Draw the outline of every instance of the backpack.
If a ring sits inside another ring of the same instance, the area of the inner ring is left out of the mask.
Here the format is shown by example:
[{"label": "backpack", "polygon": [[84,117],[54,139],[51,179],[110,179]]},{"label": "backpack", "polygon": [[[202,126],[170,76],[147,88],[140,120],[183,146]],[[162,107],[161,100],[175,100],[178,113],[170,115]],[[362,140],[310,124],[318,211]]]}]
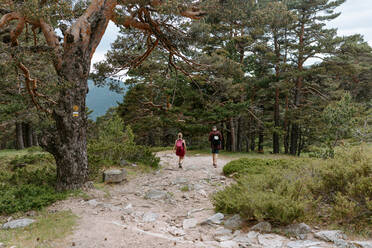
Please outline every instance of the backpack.
[{"label": "backpack", "polygon": [[182,152],[184,149],[183,140],[182,139],[178,139],[176,143],[176,150],[177,154],[178,152]]},{"label": "backpack", "polygon": [[213,146],[219,146],[221,143],[220,137],[218,133],[214,133],[216,134],[213,134],[212,138],[212,142]]}]

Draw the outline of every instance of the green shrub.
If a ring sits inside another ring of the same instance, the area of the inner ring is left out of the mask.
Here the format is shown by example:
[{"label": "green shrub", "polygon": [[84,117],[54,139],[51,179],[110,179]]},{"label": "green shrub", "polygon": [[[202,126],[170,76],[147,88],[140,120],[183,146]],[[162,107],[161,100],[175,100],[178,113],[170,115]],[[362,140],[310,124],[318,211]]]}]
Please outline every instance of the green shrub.
[{"label": "green shrub", "polygon": [[248,220],[265,220],[279,224],[288,224],[295,221],[308,221],[334,223],[361,230],[371,229],[372,221],[372,164],[370,155],[362,148],[355,149],[344,149],[335,154],[335,159],[321,160],[314,160],[282,159],[276,160],[266,159],[240,159],[227,164],[224,169],[225,174],[239,173],[239,177],[235,177],[237,182],[214,194],[213,202],[217,210],[230,214],[238,213]]},{"label": "green shrub", "polygon": [[243,158],[238,160],[232,161],[225,165],[223,169],[223,173],[227,176],[235,173],[242,174],[261,174],[265,172],[271,168],[288,168],[295,165],[304,160],[279,159],[271,159],[249,158]]},{"label": "green shrub", "polygon": [[41,186],[30,184],[23,184],[23,185],[0,187],[0,214],[10,214],[21,211],[23,212],[36,209],[40,209],[53,203],[58,200],[64,199],[67,195],[67,193],[62,193],[56,192],[52,186],[46,185]]},{"label": "green shrub", "polygon": [[40,154],[29,154],[21,156],[17,156],[13,159],[10,162],[11,165],[28,164],[35,164],[39,162],[53,162],[54,160],[54,159],[51,154],[42,153]]},{"label": "green shrub", "polygon": [[124,130],[124,124],[121,118],[115,115],[99,124],[97,136],[88,142],[88,157],[90,173],[91,178],[96,178],[99,176],[102,169],[107,166],[120,166],[120,161],[123,159],[133,162],[138,162],[151,167],[158,167],[160,161],[161,160],[154,155],[149,147],[136,145],[134,141],[134,135],[132,130],[129,125]]}]

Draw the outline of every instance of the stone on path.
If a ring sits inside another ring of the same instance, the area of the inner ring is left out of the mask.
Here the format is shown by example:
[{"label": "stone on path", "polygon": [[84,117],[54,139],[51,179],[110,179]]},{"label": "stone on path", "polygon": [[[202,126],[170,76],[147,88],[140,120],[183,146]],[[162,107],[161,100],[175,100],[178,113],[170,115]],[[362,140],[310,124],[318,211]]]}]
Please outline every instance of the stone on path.
[{"label": "stone on path", "polygon": [[264,234],[258,236],[258,243],[264,247],[271,248],[281,248],[283,244],[283,242],[287,239],[283,237],[275,234]]},{"label": "stone on path", "polygon": [[239,246],[237,242],[230,240],[228,241],[224,241],[220,243],[220,247],[225,248],[238,248]]},{"label": "stone on path", "polygon": [[153,222],[157,220],[158,216],[158,214],[152,212],[149,212],[145,213],[142,220],[144,221],[142,222]]},{"label": "stone on path", "polygon": [[181,177],[177,177],[173,183],[174,184],[176,185],[181,184],[188,184],[188,179],[186,178]]},{"label": "stone on path", "polygon": [[316,247],[320,247],[320,245],[324,245],[325,243],[323,242],[321,242],[308,240],[301,241],[303,240],[299,240],[297,241],[291,241],[287,243],[287,247],[290,248],[301,248]]},{"label": "stone on path", "polygon": [[216,213],[216,214],[210,217],[205,221],[201,224],[221,224],[224,217],[225,216],[221,213]]},{"label": "stone on path", "polygon": [[220,242],[231,240],[233,239],[232,232],[232,230],[221,227],[216,230],[214,234],[214,239]]},{"label": "stone on path", "polygon": [[231,229],[237,229],[242,225],[242,221],[240,215],[236,214],[225,221],[224,224],[225,227]]},{"label": "stone on path", "polygon": [[267,232],[271,232],[271,224],[268,222],[261,222],[255,225],[251,228],[252,231]]},{"label": "stone on path", "polygon": [[121,160],[120,161],[120,166],[127,166],[131,165],[129,162],[123,159]]},{"label": "stone on path", "polygon": [[0,242],[0,248],[5,248],[5,245],[4,244]]},{"label": "stone on path", "polygon": [[233,240],[241,244],[253,245],[253,244],[257,243],[256,241],[259,234],[260,233],[253,231],[248,232],[250,233],[244,234],[242,233],[236,236]]},{"label": "stone on path", "polygon": [[170,234],[177,237],[186,235],[185,231],[184,231],[181,229],[174,227],[168,227],[168,229],[167,229]]},{"label": "stone on path", "polygon": [[30,225],[36,221],[32,219],[23,218],[25,219],[19,219],[7,222],[8,223],[3,224],[2,229],[12,229],[25,227]]},{"label": "stone on path", "polygon": [[150,190],[146,193],[145,198],[146,199],[155,200],[164,199],[168,198],[168,196],[167,192],[159,190]]},{"label": "stone on path", "polygon": [[88,201],[87,200],[87,204],[94,207],[97,207],[98,204],[100,204],[97,200],[93,199]]},{"label": "stone on path", "polygon": [[319,239],[329,242],[336,242],[336,241],[341,239],[342,240],[347,238],[347,237],[342,231],[338,230],[326,230],[324,231],[320,231],[315,233],[314,236]]},{"label": "stone on path", "polygon": [[125,180],[126,178],[127,173],[125,169],[110,169],[112,170],[108,170],[104,171],[103,176],[103,181],[106,183],[119,183]]},{"label": "stone on path", "polygon": [[185,219],[183,222],[183,229],[188,229],[196,227],[196,226],[198,222],[196,219],[192,218],[190,219]]}]

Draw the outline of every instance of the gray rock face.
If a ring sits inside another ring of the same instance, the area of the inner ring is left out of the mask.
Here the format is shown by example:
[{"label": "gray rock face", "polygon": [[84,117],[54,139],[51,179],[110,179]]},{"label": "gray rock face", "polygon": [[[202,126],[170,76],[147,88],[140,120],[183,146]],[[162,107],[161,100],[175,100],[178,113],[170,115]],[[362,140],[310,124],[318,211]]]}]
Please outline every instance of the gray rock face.
[{"label": "gray rock face", "polygon": [[152,212],[148,212],[144,214],[143,218],[143,222],[153,222],[157,220],[158,216],[158,214]]},{"label": "gray rock face", "polygon": [[98,207],[96,206],[100,204],[101,203],[97,202],[97,200],[93,199],[91,200],[90,200],[86,203],[89,205],[94,207]]},{"label": "gray rock face", "polygon": [[104,171],[103,176],[103,181],[106,183],[119,183],[125,180],[127,175],[127,173],[125,169],[111,169],[113,170],[108,170]]},{"label": "gray rock face", "polygon": [[347,237],[342,231],[338,230],[326,230],[324,231],[320,231],[315,233],[314,236],[319,239],[329,242],[336,242],[336,241],[341,239],[342,240],[347,238]]},{"label": "gray rock face", "polygon": [[168,229],[167,229],[170,234],[177,237],[186,235],[186,233],[181,229],[174,227],[168,227]]},{"label": "gray rock face", "polygon": [[145,199],[155,200],[164,199],[168,198],[168,196],[167,192],[158,190],[151,190],[147,192],[145,196]]},{"label": "gray rock face", "polygon": [[188,179],[186,178],[181,177],[177,177],[173,183],[174,184],[179,185],[177,184],[181,184],[183,185],[188,184]]},{"label": "gray rock face", "polygon": [[236,214],[225,221],[224,224],[225,227],[231,229],[238,229],[242,224],[243,223],[241,219],[240,215]]},{"label": "gray rock face", "polygon": [[272,228],[271,229],[271,224],[268,222],[261,222],[255,225],[251,228],[252,231],[265,232],[270,232]]},{"label": "gray rock face", "polygon": [[201,224],[221,224],[224,217],[225,216],[221,213],[218,213],[210,217],[205,221]]},{"label": "gray rock face", "polygon": [[11,221],[6,223],[2,226],[2,229],[12,229],[25,227],[30,225],[36,221],[32,219],[23,218],[25,219],[20,219]]},{"label": "gray rock face", "polygon": [[197,223],[198,223],[196,219],[192,218],[190,219],[185,219],[183,222],[183,229],[188,229],[196,227]]}]

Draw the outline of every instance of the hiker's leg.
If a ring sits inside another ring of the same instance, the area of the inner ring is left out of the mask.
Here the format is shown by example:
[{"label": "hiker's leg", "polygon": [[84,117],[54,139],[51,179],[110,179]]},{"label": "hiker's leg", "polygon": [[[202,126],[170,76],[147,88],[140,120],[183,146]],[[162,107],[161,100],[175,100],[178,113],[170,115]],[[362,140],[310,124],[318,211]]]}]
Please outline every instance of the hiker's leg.
[{"label": "hiker's leg", "polygon": [[213,154],[212,158],[213,156],[213,164],[215,165],[217,161],[216,160],[216,155],[218,154],[214,153]]}]

